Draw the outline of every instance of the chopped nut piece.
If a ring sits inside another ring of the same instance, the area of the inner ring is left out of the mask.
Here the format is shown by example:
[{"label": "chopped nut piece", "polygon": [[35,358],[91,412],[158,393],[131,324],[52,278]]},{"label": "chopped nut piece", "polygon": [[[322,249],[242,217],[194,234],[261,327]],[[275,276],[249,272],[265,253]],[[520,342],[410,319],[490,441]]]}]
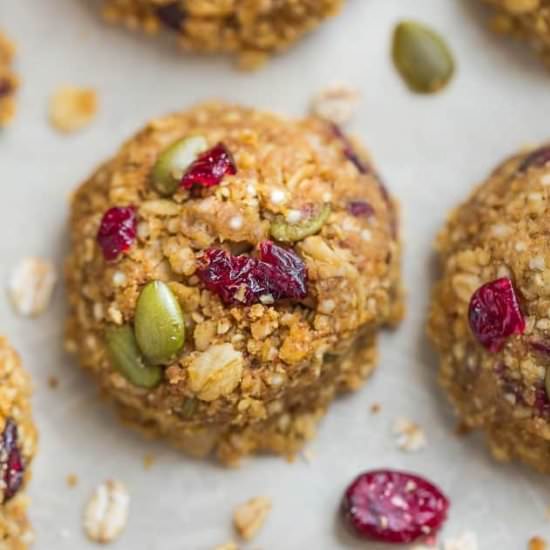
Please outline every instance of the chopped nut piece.
[{"label": "chopped nut piece", "polygon": [[13,272],[8,285],[8,292],[14,308],[20,315],[33,317],[41,314],[47,309],[56,281],[57,277],[55,269],[51,262],[40,258],[29,257],[22,260],[17,266]]},{"label": "chopped nut piece", "polygon": [[272,507],[271,500],[266,497],[255,497],[235,508],[233,519],[235,528],[239,535],[246,540],[252,540],[263,525]]},{"label": "chopped nut piece", "polygon": [[449,539],[444,542],[443,546],[443,550],[478,550],[478,546],[477,537],[474,532],[465,532],[458,537],[454,539]]},{"label": "chopped nut piece", "polygon": [[397,446],[401,449],[408,452],[412,452],[422,450],[426,445],[426,439],[425,434],[421,427],[407,418],[399,417],[394,421],[393,428],[393,432],[396,437]]},{"label": "chopped nut piece", "polygon": [[540,537],[536,536],[530,539],[529,542],[528,546],[528,550],[546,550],[548,547],[546,540]]},{"label": "chopped nut piece", "polygon": [[66,481],[68,487],[73,488],[77,485],[79,480],[77,475],[72,473],[68,475],[67,474]]},{"label": "chopped nut piece", "polygon": [[344,124],[350,121],[360,99],[360,94],[358,90],[346,84],[340,83],[334,83],[321,90],[312,98],[311,105],[311,110],[312,114],[319,117],[340,125]]},{"label": "chopped nut piece", "polygon": [[125,487],[121,482],[110,480],[99,485],[90,499],[86,507],[84,517],[84,530],[91,541],[102,543],[106,543],[114,541],[123,531],[127,523],[129,502],[129,495]]},{"label": "chopped nut piece", "polygon": [[96,114],[98,106],[96,90],[69,86],[63,86],[56,91],[50,99],[49,110],[49,119],[53,127],[62,132],[73,132],[82,129],[90,123]]}]

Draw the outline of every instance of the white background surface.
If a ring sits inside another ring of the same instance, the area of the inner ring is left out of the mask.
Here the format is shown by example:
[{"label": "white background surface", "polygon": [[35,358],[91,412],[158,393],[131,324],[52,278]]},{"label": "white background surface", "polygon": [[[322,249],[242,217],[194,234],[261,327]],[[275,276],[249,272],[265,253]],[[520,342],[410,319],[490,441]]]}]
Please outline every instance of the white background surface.
[{"label": "white background surface", "polygon": [[[245,548],[268,550],[323,550],[379,547],[353,541],[340,531],[335,513],[343,487],[361,470],[376,467],[397,467],[418,471],[440,484],[453,501],[444,537],[452,537],[467,529],[477,532],[482,550],[522,550],[534,533],[550,537],[550,522],[544,512],[550,501],[549,480],[518,465],[495,465],[477,436],[457,439],[448,406],[434,382],[435,363],[424,339],[424,323],[432,266],[431,243],[449,208],[458,202],[501,158],[524,145],[550,137],[550,77],[526,51],[490,35],[483,27],[483,15],[472,0],[349,0],[345,13],[256,75],[236,73],[226,61],[179,56],[168,41],[154,41],[100,24],[95,2],[87,0],[0,0],[0,23],[19,44],[18,69],[24,81],[15,125],[0,135],[0,281],[3,286],[17,260],[31,254],[54,258],[60,269],[66,245],[67,195],[92,169],[149,118],[215,96],[299,116],[312,93],[335,79],[360,87],[364,97],[351,129],[363,137],[391,188],[403,203],[405,243],[404,274],[409,293],[408,316],[399,331],[382,338],[380,369],[364,390],[335,404],[310,448],[315,454],[312,464],[300,459],[291,465],[274,458],[253,459],[236,471],[190,461],[162,444],[148,443],[118,424],[108,406],[100,402],[94,384],[62,353],[63,292],[58,288],[50,311],[37,321],[15,317],[4,298],[0,299],[0,328],[20,351],[35,383],[34,409],[41,434],[40,453],[34,465],[32,519],[37,531],[37,550],[70,550],[92,548],[80,532],[83,502],[97,483],[112,476],[127,483],[132,497],[129,524],[113,550],[208,550],[232,538],[230,515],[235,504],[259,494],[273,498],[274,510],[257,541]],[[402,17],[415,17],[439,28],[452,45],[460,68],[456,79],[444,94],[424,98],[409,93],[395,74],[388,53],[392,26]],[[46,122],[47,97],[62,83],[96,86],[102,108],[92,127],[69,138],[57,135]],[[430,444],[423,452],[409,455],[397,450],[389,430],[393,419],[400,414],[418,421],[426,429]],[[64,477],[72,472],[81,478],[77,489],[68,489]],[[152,452],[158,460],[150,471],[144,471],[143,456]],[[53,374],[62,381],[58,390],[49,390],[46,379]],[[382,413],[372,417],[368,407],[375,401],[382,403]]]}]

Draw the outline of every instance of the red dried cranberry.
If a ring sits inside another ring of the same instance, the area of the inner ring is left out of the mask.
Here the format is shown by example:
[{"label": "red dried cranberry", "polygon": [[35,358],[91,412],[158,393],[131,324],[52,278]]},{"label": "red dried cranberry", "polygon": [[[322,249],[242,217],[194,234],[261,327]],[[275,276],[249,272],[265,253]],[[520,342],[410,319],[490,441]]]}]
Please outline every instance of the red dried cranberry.
[{"label": "red dried cranberry", "polygon": [[219,184],[225,175],[233,175],[237,173],[237,169],[233,158],[230,152],[223,143],[220,143],[209,150],[201,154],[191,165],[182,177],[181,185],[186,189],[190,189],[195,185],[199,185],[203,187],[211,187]]},{"label": "red dried cranberry", "polygon": [[179,31],[182,29],[185,18],[185,13],[178,1],[167,4],[158,6],[156,9],[157,16],[164,26],[175,31]]},{"label": "red dried cranberry", "polygon": [[18,447],[18,429],[16,423],[10,418],[8,418],[2,435],[0,451],[0,466],[3,485],[3,502],[5,502],[13,497],[21,487],[24,475],[24,467],[20,451]]},{"label": "red dried cranberry", "polygon": [[509,278],[501,278],[485,284],[476,290],[470,301],[468,314],[471,330],[481,345],[491,352],[499,352],[505,344],[508,337],[514,334],[522,334],[525,329],[525,323],[512,282]]},{"label": "red dried cranberry", "polygon": [[550,162],[550,145],[546,145],[533,151],[523,160],[518,169],[521,172],[525,171],[531,167],[541,167],[545,165]]},{"label": "red dried cranberry", "polygon": [[274,244],[270,241],[265,241],[259,244],[259,254],[258,258],[246,256],[234,256],[221,249],[207,249],[202,258],[197,274],[205,287],[219,296],[224,303],[230,305],[235,304],[250,305],[259,301],[269,302],[284,299],[303,299],[307,294],[307,271],[304,263],[293,251],[285,249]]},{"label": "red dried cranberry", "polygon": [[352,215],[356,217],[372,217],[375,213],[374,209],[368,202],[360,200],[356,200],[348,202],[347,207],[348,212]]},{"label": "red dried cranberry", "polygon": [[127,207],[114,207],[109,209],[103,216],[97,236],[97,240],[102,250],[104,258],[109,261],[115,260],[123,252],[129,249],[135,241],[137,221],[135,208],[131,206]]},{"label": "red dried cranberry", "polygon": [[376,470],[360,474],[346,490],[342,503],[342,511],[345,521],[359,537],[388,543],[410,543],[422,538],[433,536],[446,520],[449,502],[446,496],[434,485],[422,477],[413,474],[389,470]]}]

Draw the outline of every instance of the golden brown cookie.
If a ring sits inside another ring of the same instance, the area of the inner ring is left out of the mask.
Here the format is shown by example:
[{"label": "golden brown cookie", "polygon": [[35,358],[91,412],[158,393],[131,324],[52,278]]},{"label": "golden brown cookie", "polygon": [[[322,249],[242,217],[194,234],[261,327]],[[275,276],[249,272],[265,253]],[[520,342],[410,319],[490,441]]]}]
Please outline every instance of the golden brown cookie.
[{"label": "golden brown cookie", "polygon": [[27,517],[28,497],[24,494],[24,489],[31,476],[30,466],[37,449],[37,432],[31,416],[30,401],[30,378],[21,366],[20,359],[4,337],[0,337],[0,453],[0,547],[12,550],[26,550],[34,537]]},{"label": "golden brown cookie", "polygon": [[544,472],[550,472],[550,284],[548,236],[550,228],[550,147],[542,148],[510,158],[497,168],[450,217],[437,242],[443,273],[434,293],[429,323],[429,334],[440,355],[440,378],[464,426],[484,430],[494,456],[500,460],[517,458]]},{"label": "golden brown cookie", "polygon": [[15,52],[15,48],[12,42],[4,35],[0,31],[0,127],[6,126],[12,119],[15,113],[15,96],[19,83],[17,78],[13,72],[11,66]]},{"label": "golden brown cookie", "polygon": [[120,0],[104,0],[104,16],[108,21],[124,24],[131,29],[140,28],[151,34],[163,28],[175,34],[184,49],[202,52],[216,52],[237,53],[242,68],[255,68],[263,63],[271,53],[283,50],[318,25],[326,18],[338,13],[344,0]]},{"label": "golden brown cookie", "polygon": [[292,456],[313,433],[316,422],[337,392],[358,388],[374,367],[376,334],[383,325],[396,323],[402,315],[396,209],[365,153],[332,125],[317,119],[294,121],[232,105],[212,103],[154,120],[129,141],[76,191],[71,209],[72,250],[66,266],[70,311],[66,343],[119,405],[126,420],[152,434],[163,436],[194,455],[205,455],[215,449],[222,460],[230,463],[245,454],[265,449]]}]

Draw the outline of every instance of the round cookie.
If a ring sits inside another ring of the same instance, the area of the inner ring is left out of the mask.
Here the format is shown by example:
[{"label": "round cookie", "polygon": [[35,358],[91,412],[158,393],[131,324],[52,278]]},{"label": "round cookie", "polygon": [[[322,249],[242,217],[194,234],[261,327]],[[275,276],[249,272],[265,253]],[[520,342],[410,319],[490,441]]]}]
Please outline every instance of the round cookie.
[{"label": "round cookie", "polygon": [[543,147],[534,151],[517,155],[504,162],[476,189],[465,203],[453,212],[437,241],[443,274],[434,291],[429,323],[429,334],[440,355],[440,379],[464,425],[469,428],[479,428],[484,431],[493,454],[499,460],[520,459],[541,471],[550,473],[550,273],[550,255],[547,238],[550,216],[550,147]]},{"label": "round cookie", "polygon": [[262,64],[271,53],[284,50],[303,35],[316,27],[325,19],[338,13],[344,0],[153,0],[104,0],[104,16],[109,21],[123,24],[132,29],[139,27],[149,33],[155,33],[161,28],[176,34],[179,42],[184,49],[202,52],[219,52],[238,53],[242,68],[254,68]]},{"label": "round cookie", "polygon": [[70,307],[67,331],[67,348],[78,352],[81,364],[91,371],[119,405],[125,420],[149,433],[162,436],[193,455],[205,455],[215,450],[223,462],[233,462],[248,453],[264,450],[292,456],[313,435],[315,424],[337,392],[358,388],[375,366],[377,331],[384,325],[396,323],[402,315],[396,209],[365,153],[332,125],[317,119],[294,121],[232,105],[212,103],[151,121],[78,189],[71,202],[72,251],[65,267]]},{"label": "round cookie", "polygon": [[15,47],[9,39],[0,32],[0,128],[7,125],[12,119],[15,113],[15,94],[18,87],[18,80],[12,70],[11,65],[15,51]]},{"label": "round cookie", "polygon": [[527,41],[542,57],[545,63],[550,67],[550,0],[483,0],[487,3],[495,7],[496,11],[491,23],[492,29],[499,33],[508,34]]},{"label": "round cookie", "polygon": [[19,357],[4,338],[0,336],[0,498],[0,547],[12,550],[25,550],[33,539],[33,533],[27,518],[28,499],[23,491],[31,476],[30,465],[37,448],[37,432],[31,416],[30,401],[30,378],[22,368]]}]

